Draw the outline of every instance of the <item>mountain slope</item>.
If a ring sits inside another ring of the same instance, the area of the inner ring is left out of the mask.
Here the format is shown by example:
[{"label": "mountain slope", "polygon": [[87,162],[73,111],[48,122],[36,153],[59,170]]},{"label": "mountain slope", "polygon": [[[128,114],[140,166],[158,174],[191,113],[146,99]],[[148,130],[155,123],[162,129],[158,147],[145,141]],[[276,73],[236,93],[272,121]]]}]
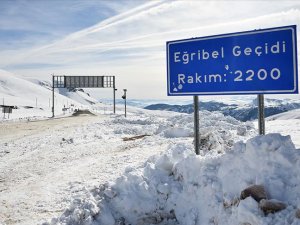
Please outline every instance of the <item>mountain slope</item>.
[{"label": "mountain slope", "polygon": [[294,109],[296,110],[292,110],[287,112],[281,113],[270,117],[269,116],[267,120],[269,121],[276,120],[289,120],[296,119],[300,120],[300,109]]},{"label": "mountain slope", "polygon": [[[65,88],[56,88],[55,91],[62,95],[74,100],[78,102],[79,103],[86,105],[94,104],[98,103],[98,101],[90,96],[82,89],[75,89],[69,90]],[[52,85],[51,83],[47,81],[41,80],[34,78],[26,78],[26,80],[27,80],[38,85],[51,91],[52,91]]]},{"label": "mountain slope", "polygon": [[[5,105],[14,106],[15,108],[9,118],[19,119],[17,118],[48,117],[52,116],[52,91],[51,86],[49,83],[37,80],[38,79],[31,79],[27,80],[17,76],[12,73],[2,70],[0,70],[0,105]],[[71,105],[75,108],[81,108],[84,104],[87,108],[91,103],[97,102],[85,93],[80,93],[74,92],[66,96],[62,95],[56,90],[55,95],[55,114],[58,115],[65,113],[62,109]],[[4,114],[2,118],[0,119],[4,118]]]},{"label": "mountain slope", "polygon": [[49,106],[49,100],[51,97],[51,92],[48,90],[42,87],[23,79],[18,77],[13,74],[3,70],[0,70],[0,96],[4,102],[5,105],[25,106],[36,107],[36,100],[38,100],[39,106],[44,107]]}]

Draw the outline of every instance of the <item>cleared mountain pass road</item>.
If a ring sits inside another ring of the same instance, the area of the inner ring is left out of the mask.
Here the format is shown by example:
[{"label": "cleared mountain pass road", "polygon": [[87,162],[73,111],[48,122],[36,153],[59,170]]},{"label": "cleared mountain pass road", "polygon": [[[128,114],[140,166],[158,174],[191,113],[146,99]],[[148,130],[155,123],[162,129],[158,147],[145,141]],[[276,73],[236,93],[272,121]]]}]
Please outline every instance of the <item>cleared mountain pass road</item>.
[{"label": "cleared mountain pass road", "polygon": [[93,121],[99,120],[99,118],[94,115],[90,114],[82,114],[79,116],[74,116],[64,117],[52,118],[44,120],[27,121],[21,122],[4,122],[0,123],[0,143],[7,141],[16,140],[23,137],[28,136],[34,135],[44,131],[51,130],[61,129],[61,125],[66,124],[69,126],[87,123]]}]

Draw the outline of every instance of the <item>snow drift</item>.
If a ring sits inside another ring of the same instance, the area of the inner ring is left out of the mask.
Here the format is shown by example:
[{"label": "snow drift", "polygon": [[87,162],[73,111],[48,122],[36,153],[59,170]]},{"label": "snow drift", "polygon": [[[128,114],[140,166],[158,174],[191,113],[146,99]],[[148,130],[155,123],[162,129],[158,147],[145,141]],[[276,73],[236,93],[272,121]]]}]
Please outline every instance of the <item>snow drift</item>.
[{"label": "snow drift", "polygon": [[[202,153],[199,157],[195,155],[192,143],[183,140],[190,135],[192,127],[192,117],[185,115],[174,116],[165,119],[152,117],[136,118],[132,117],[128,119],[117,118],[111,122],[116,124],[116,130],[118,134],[129,134],[134,135],[143,131],[158,138],[174,138],[182,140],[172,143],[163,154],[150,157],[140,168],[127,167],[123,175],[113,182],[102,185],[92,190],[83,198],[74,199],[73,204],[58,218],[53,218],[49,224],[64,225],[70,224],[75,225],[147,225],[151,224],[170,225],[231,225],[250,224],[254,225],[273,224],[300,224],[299,220],[295,215],[299,204],[300,194],[298,190],[300,183],[300,176],[298,172],[300,168],[300,150],[296,149],[289,136],[283,136],[279,134],[271,134],[251,138],[247,142],[239,141],[235,144],[231,143],[244,135],[248,136],[252,128],[229,117],[225,117],[220,114],[203,112],[207,117],[203,116],[202,133],[206,130],[210,133],[214,133],[213,138],[206,138],[206,145],[202,145]],[[253,184],[258,184],[264,186],[268,194],[268,199],[274,199],[287,205],[287,208],[274,214],[265,215],[259,208],[257,202],[251,197],[241,200],[240,196],[242,191]],[[119,129],[119,124],[123,124],[123,130]]]},{"label": "snow drift", "polygon": [[[225,116],[218,112],[200,111],[200,152],[202,156],[208,153],[215,154],[221,153],[232,147],[235,141],[243,140],[248,136],[253,136],[255,132],[256,132],[252,123],[243,123],[229,116]],[[139,134],[156,135],[157,139],[161,138],[162,139],[182,138],[193,137],[193,131],[194,127],[193,120],[193,116],[189,114],[184,114],[174,113],[178,115],[172,116],[171,112],[167,118],[159,117],[154,112],[154,115],[149,117],[149,114],[140,114],[136,116],[131,116],[128,118],[118,117],[111,122],[115,124],[114,134],[133,135],[141,135]],[[128,127],[123,125],[128,124]]]}]

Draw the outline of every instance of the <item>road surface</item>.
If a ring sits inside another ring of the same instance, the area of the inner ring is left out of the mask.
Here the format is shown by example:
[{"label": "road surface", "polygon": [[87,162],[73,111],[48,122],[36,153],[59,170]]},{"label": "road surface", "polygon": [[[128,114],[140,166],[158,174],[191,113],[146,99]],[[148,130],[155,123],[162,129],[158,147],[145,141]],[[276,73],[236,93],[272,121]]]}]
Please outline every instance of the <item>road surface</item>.
[{"label": "road surface", "polygon": [[81,115],[81,116],[30,122],[9,122],[0,124],[0,224],[13,225],[29,225],[40,224],[60,215],[69,204],[72,198],[85,195],[88,189],[115,179],[122,174],[127,165],[136,166],[143,162],[151,155],[158,153],[164,149],[164,144],[159,147],[154,145],[146,152],[141,150],[143,146],[138,145],[138,141],[129,141],[125,143],[120,136],[115,134],[115,126],[109,123],[113,116],[103,116]]}]

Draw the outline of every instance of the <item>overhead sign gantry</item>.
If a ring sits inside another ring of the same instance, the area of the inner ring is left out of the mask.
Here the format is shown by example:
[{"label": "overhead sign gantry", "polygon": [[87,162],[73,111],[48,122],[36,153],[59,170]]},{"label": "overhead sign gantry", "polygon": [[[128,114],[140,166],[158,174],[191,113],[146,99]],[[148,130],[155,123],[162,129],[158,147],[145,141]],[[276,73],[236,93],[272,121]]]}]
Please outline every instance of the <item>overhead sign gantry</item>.
[{"label": "overhead sign gantry", "polygon": [[54,88],[70,88],[68,89],[75,88],[113,88],[113,103],[114,107],[113,110],[115,114],[115,90],[116,92],[115,83],[115,76],[76,76],[56,75],[52,75],[52,117],[54,117]]}]

